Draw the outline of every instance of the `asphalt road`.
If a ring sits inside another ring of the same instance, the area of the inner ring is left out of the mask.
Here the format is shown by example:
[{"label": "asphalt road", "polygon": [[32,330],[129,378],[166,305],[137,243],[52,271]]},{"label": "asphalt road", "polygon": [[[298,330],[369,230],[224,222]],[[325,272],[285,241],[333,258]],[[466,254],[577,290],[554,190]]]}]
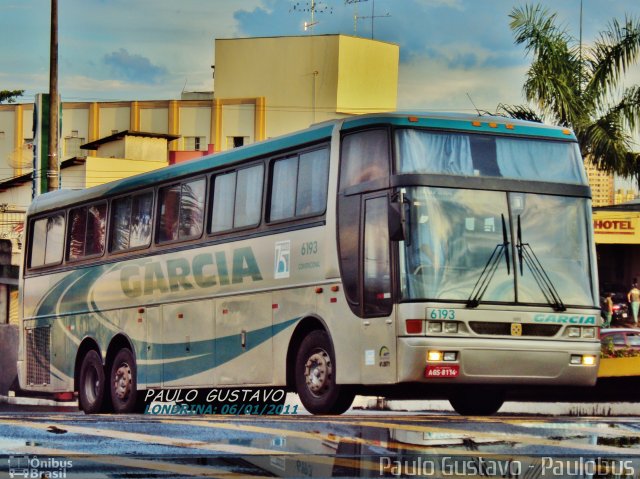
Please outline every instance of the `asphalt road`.
[{"label": "asphalt road", "polygon": [[640,477],[640,417],[573,417],[500,414],[489,418],[472,418],[436,412],[415,414],[350,410],[346,415],[320,417],[301,414],[260,416],[201,415],[197,416],[115,415],[87,416],[72,409],[34,410],[6,406],[0,413],[0,477],[105,478],[258,477],[412,477],[416,475],[436,477],[497,477],[526,478],[549,477]]}]

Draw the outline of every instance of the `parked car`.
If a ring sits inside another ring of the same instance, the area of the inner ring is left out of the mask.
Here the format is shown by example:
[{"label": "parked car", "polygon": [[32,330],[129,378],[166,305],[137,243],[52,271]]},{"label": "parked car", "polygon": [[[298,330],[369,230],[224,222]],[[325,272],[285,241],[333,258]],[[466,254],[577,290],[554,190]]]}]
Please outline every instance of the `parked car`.
[{"label": "parked car", "polygon": [[606,349],[613,350],[630,349],[640,351],[640,329],[632,328],[602,328],[600,331],[601,344],[604,351]]}]

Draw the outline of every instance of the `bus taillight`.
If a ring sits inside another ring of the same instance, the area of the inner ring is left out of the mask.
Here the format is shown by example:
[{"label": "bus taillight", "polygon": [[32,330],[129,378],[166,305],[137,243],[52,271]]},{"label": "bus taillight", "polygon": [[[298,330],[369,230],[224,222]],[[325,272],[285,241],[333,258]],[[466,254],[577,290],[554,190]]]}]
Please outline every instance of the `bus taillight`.
[{"label": "bus taillight", "polygon": [[419,319],[407,319],[405,323],[406,323],[406,328],[407,334],[421,334],[423,331],[423,320]]}]

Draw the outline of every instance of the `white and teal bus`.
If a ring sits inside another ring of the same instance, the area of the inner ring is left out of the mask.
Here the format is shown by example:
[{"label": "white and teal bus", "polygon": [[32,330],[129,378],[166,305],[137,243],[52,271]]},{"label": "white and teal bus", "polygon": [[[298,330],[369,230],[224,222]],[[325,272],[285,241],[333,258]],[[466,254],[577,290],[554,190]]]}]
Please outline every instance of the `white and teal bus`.
[{"label": "white and teal bus", "polygon": [[597,373],[599,312],[590,195],[576,138],[570,130],[503,118],[440,114],[412,115],[395,113],[359,116],[316,125],[306,130],[81,191],[59,191],[38,197],[27,211],[25,257],[20,281],[21,307],[19,374],[22,389],[55,393],[76,392],[84,412],[131,412],[142,390],[165,388],[283,387],[298,393],[304,406],[314,414],[343,413],[358,393],[391,397],[448,398],[457,411],[466,414],[495,413],[509,391],[527,386],[594,385]]}]

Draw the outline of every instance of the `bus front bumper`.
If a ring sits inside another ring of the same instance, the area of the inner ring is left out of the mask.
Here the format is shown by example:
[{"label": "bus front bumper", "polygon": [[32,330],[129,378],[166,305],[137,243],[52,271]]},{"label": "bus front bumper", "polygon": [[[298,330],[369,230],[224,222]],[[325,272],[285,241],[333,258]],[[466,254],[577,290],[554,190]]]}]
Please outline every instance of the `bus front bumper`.
[{"label": "bus front bumper", "polygon": [[398,341],[398,381],[449,384],[488,384],[559,385],[588,386],[596,383],[600,350],[600,342],[570,341],[548,341],[520,339],[492,339],[444,337],[400,337]]}]

